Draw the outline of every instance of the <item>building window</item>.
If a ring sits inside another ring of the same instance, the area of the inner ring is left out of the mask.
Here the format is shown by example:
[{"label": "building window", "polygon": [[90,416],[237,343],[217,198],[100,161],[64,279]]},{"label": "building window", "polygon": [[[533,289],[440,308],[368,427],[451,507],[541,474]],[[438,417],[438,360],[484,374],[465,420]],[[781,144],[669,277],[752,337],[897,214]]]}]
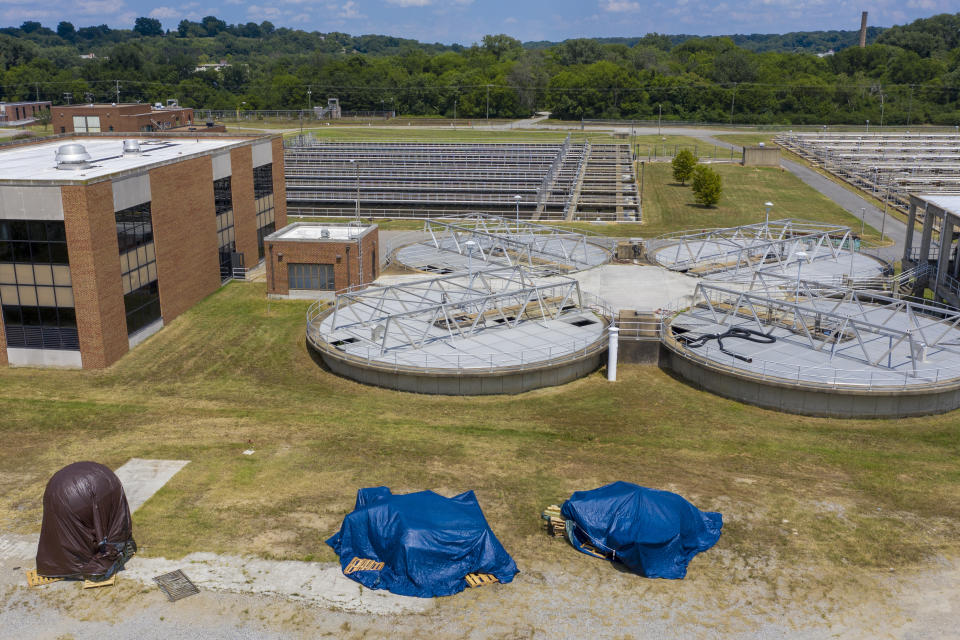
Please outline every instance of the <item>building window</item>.
[{"label": "building window", "polygon": [[234,220],[234,214],[232,202],[232,181],[230,176],[214,181],[214,194],[218,236],[218,248],[221,279],[226,280],[232,276],[232,267],[233,255],[236,251]]},{"label": "building window", "polygon": [[274,196],[272,163],[254,168],[254,192],[256,207],[257,233],[258,239],[258,259],[264,259],[264,238],[276,230],[274,208]]},{"label": "building window", "polygon": [[161,318],[154,238],[152,233],[151,212],[151,204],[147,202],[115,213],[124,300],[128,334],[131,334]]},{"label": "building window", "polygon": [[71,276],[67,254],[64,223],[59,221],[2,220],[0,224],[0,302],[8,347],[79,350]]},{"label": "building window", "polygon": [[98,116],[73,116],[74,131],[78,133],[96,133],[101,132],[100,117]]},{"label": "building window", "polygon": [[320,264],[288,263],[288,281],[289,289],[324,290],[334,290],[334,264]]}]

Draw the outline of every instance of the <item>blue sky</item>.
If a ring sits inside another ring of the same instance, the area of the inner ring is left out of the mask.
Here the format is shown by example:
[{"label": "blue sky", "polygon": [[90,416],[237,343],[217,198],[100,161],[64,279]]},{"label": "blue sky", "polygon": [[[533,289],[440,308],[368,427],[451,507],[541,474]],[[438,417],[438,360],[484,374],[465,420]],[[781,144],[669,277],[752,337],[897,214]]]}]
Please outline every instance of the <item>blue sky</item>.
[{"label": "blue sky", "polygon": [[17,25],[26,20],[36,20],[54,28],[61,19],[73,22],[77,27],[105,23],[116,28],[130,28],[136,17],[146,15],[159,19],[166,28],[174,28],[182,18],[196,20],[205,15],[215,15],[231,23],[269,20],[276,25],[324,32],[340,31],[356,35],[371,33],[413,38],[421,41],[470,44],[479,41],[484,34],[505,33],[521,40],[560,40],[576,37],[635,36],[650,32],[713,35],[736,33],[781,33],[804,30],[859,29],[860,11],[868,10],[870,26],[892,26],[935,14],[960,11],[958,0],[494,0],[256,0],[247,3],[240,0],[74,0],[64,5],[33,0],[0,0],[0,25]]}]

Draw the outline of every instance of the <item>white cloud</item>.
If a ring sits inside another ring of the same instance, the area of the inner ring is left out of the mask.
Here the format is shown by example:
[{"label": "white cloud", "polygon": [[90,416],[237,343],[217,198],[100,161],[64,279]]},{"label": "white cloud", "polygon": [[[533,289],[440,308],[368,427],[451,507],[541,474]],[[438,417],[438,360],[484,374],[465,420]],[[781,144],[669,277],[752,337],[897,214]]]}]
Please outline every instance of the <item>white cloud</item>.
[{"label": "white cloud", "polygon": [[340,10],[337,15],[342,18],[353,19],[365,18],[366,16],[360,13],[359,9],[353,0],[347,0],[340,8]]},{"label": "white cloud", "polygon": [[398,7],[408,8],[406,7],[444,6],[466,6],[472,4],[474,0],[386,0],[387,3]]},{"label": "white cloud", "polygon": [[604,11],[617,13],[639,11],[642,7],[639,2],[624,0],[605,0],[599,4]]},{"label": "white cloud", "polygon": [[72,7],[78,14],[87,15],[116,14],[118,10],[124,7],[124,3],[113,0],[75,0]]},{"label": "white cloud", "polygon": [[178,17],[181,13],[169,7],[162,6],[155,8],[149,12],[148,16],[157,19],[169,19]]}]

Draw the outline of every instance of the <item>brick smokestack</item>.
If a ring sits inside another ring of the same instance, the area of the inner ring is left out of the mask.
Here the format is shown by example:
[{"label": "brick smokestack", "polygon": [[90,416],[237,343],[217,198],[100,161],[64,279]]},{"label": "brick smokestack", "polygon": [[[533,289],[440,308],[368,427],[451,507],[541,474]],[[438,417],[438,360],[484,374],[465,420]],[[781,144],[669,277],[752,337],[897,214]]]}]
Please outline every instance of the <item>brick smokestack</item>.
[{"label": "brick smokestack", "polygon": [[861,26],[860,30],[859,45],[860,48],[864,48],[866,44],[867,20],[868,12],[863,10],[861,20]]}]

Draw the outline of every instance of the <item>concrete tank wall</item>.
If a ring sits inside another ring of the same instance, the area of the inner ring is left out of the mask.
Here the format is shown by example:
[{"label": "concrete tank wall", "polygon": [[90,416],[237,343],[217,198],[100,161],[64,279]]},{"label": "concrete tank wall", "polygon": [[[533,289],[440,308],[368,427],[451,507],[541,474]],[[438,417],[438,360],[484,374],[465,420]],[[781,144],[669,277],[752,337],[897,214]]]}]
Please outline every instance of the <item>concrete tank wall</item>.
[{"label": "concrete tank wall", "polygon": [[585,376],[599,368],[606,358],[606,348],[578,359],[517,371],[471,373],[467,374],[396,371],[343,360],[321,350],[315,349],[308,340],[308,348],[316,354],[330,370],[337,374],[366,384],[408,392],[445,395],[476,395],[515,394],[539,388],[564,384]]},{"label": "concrete tank wall", "polygon": [[695,386],[728,398],[769,409],[810,416],[837,418],[894,418],[940,414],[960,408],[960,382],[951,388],[892,390],[839,390],[779,383],[741,376],[687,358],[664,346],[661,354],[660,365],[671,370]]}]

